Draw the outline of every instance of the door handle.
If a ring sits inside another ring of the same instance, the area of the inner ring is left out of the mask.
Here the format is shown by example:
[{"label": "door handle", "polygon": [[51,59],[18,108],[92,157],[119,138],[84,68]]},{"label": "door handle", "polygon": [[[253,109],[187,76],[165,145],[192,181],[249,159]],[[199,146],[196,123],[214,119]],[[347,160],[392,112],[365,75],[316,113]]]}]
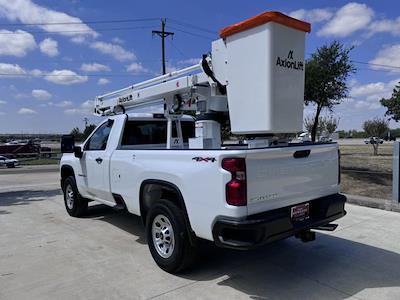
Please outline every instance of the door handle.
[{"label": "door handle", "polygon": [[97,158],[95,159],[98,164],[101,164],[103,160],[103,159],[99,157],[100,158]]},{"label": "door handle", "polygon": [[311,150],[301,150],[294,152],[293,157],[296,158],[304,158],[309,156],[311,152]]}]

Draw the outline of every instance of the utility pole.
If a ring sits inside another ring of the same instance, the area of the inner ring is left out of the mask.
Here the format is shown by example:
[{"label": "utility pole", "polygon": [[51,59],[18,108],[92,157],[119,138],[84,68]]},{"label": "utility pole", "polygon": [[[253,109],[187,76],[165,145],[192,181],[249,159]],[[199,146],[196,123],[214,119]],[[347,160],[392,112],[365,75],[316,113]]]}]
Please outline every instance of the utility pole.
[{"label": "utility pole", "polygon": [[162,45],[162,68],[163,74],[166,74],[165,55],[165,38],[171,35],[172,37],[174,34],[174,32],[166,32],[165,29],[166,20],[167,19],[163,18],[161,20],[161,31],[155,30],[152,31],[153,36],[155,34],[161,37]]}]

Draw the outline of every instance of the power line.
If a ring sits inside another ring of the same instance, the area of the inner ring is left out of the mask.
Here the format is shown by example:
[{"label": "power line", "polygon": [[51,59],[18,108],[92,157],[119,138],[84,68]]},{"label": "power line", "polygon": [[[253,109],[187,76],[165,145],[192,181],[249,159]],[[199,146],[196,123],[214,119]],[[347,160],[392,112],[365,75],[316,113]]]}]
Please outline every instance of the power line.
[{"label": "power line", "polygon": [[29,78],[42,77],[85,77],[83,76],[92,77],[134,77],[143,76],[147,74],[128,74],[130,73],[122,74],[115,73],[101,74],[54,74],[50,73],[34,74],[36,75],[30,74],[18,74],[4,73],[0,73],[0,77],[25,77]]},{"label": "power line", "polygon": [[34,31],[14,32],[0,32],[0,35],[6,35],[23,34],[27,33],[34,34],[49,34],[70,33],[88,33],[97,32],[112,31],[129,30],[133,30],[138,29],[136,30],[144,29],[148,29],[154,27],[152,26],[139,26],[135,27],[129,27],[109,28],[102,28],[90,30],[75,30],[55,31]]},{"label": "power line", "polygon": [[400,66],[389,65],[383,64],[379,64],[367,62],[358,61],[352,60],[352,62],[359,64],[369,65],[383,67],[387,68],[400,69]]},{"label": "power line", "polygon": [[204,28],[185,22],[174,19],[170,19],[169,17],[169,20],[173,23],[180,25],[182,25],[186,27],[190,27],[194,29],[195,29],[212,34],[214,35],[218,33],[217,32]]},{"label": "power line", "polygon": [[[381,64],[373,63],[369,62],[365,62],[356,60],[351,60],[351,62],[358,64],[360,64],[374,66],[386,68],[393,69],[400,69],[400,66],[393,65]],[[362,70],[379,71],[383,72],[392,71],[390,70],[369,69],[359,69],[359,68],[356,70]],[[307,55],[311,56],[313,54],[311,53],[307,53]]]},{"label": "power line", "polygon": [[187,56],[183,53],[184,52],[180,50],[175,44],[172,40],[168,40],[171,46],[184,58],[188,58],[188,56]]},{"label": "power line", "polygon": [[167,26],[170,28],[183,33],[198,37],[209,40],[213,40],[215,38],[205,36],[205,35],[198,34],[193,32],[186,31],[172,26]]},{"label": "power line", "polygon": [[54,22],[32,23],[23,23],[19,24],[13,23],[0,23],[0,26],[33,26],[64,25],[76,25],[95,24],[116,23],[121,23],[138,22],[155,21],[160,19],[158,18],[141,18],[137,19],[125,19],[103,20],[84,21],[76,22]]}]

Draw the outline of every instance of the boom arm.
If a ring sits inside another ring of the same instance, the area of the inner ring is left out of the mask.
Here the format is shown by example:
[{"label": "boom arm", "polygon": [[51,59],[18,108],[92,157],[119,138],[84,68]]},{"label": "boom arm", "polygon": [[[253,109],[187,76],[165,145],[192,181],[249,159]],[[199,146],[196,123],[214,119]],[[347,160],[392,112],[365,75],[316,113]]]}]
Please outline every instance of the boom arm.
[{"label": "boom arm", "polygon": [[[168,104],[173,105],[173,99],[176,95],[185,94],[192,94],[198,91],[197,87],[209,86],[209,79],[206,74],[202,72],[201,65],[198,64],[151,79],[128,87],[123,89],[99,96],[95,100],[95,109],[94,113],[98,115],[108,115],[117,113],[118,109],[123,106],[124,110],[140,107],[147,106],[163,98]],[[187,74],[198,71],[197,73],[188,75]],[[187,103],[191,104],[195,103]]]}]

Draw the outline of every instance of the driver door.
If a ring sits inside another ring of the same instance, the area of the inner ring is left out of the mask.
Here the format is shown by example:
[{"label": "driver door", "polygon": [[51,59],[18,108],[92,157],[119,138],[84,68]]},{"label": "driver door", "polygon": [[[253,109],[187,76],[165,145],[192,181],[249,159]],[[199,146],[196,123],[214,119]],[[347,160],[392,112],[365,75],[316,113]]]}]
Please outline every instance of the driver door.
[{"label": "driver door", "polygon": [[109,175],[110,161],[112,150],[107,148],[110,133],[114,122],[113,120],[108,120],[97,128],[93,135],[90,138],[85,145],[83,156],[81,160],[82,166],[82,170],[85,170],[85,178],[86,192],[92,199],[101,201],[109,205],[115,205],[115,202],[112,196],[110,189]]}]

